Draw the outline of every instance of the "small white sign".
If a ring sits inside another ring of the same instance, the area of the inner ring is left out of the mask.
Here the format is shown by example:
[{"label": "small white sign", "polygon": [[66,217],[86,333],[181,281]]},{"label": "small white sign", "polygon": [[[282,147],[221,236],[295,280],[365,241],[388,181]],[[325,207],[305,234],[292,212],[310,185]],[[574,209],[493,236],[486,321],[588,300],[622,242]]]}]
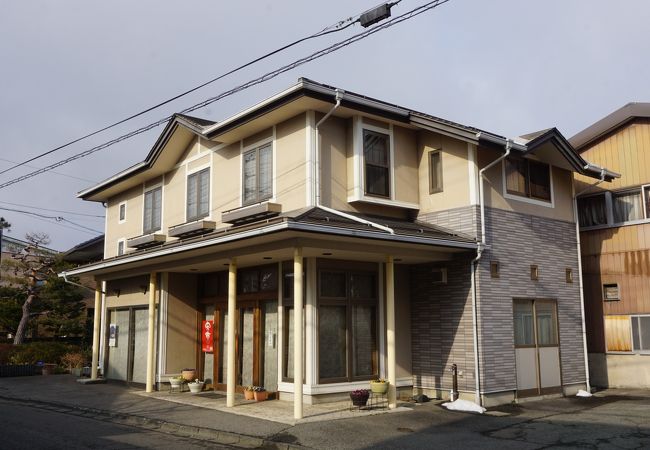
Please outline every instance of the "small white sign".
[{"label": "small white sign", "polygon": [[109,347],[116,347],[117,345],[118,328],[117,324],[113,323],[109,325]]}]

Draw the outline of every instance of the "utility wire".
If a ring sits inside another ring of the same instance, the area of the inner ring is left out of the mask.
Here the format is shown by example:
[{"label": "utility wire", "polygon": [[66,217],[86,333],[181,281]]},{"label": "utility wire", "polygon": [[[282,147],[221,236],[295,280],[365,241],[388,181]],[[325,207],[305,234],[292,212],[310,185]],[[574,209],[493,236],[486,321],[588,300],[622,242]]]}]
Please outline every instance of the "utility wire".
[{"label": "utility wire", "polygon": [[[224,92],[185,109],[180,112],[182,114],[196,110],[246,89],[274,78],[285,72],[327,55],[378,32],[412,18],[446,3],[451,0],[433,0],[374,27],[343,40],[259,77]],[[119,137],[111,140],[80,153],[76,154],[32,172],[0,184],[0,189],[4,188],[84,157],[159,126],[169,121],[174,116],[171,115]]]},{"label": "utility wire", "polygon": [[[302,38],[292,42],[224,73],[203,83],[139,112],[92,132],[38,155],[0,171],[0,175],[22,166],[88,138],[110,129],[159,108],[176,100],[224,78],[229,75],[241,70],[278,53],[305,41],[344,30],[359,21],[350,17],[311,35]],[[346,22],[350,22],[347,25],[343,26]]]},{"label": "utility wire", "polygon": [[81,213],[63,210],[53,209],[29,205],[15,203],[3,201],[0,201],[1,204],[16,206],[33,209],[39,209],[37,210],[56,212],[73,215],[86,217],[97,218],[104,218],[104,215],[100,215]]},{"label": "utility wire", "polygon": [[50,216],[38,213],[27,211],[4,207],[0,207],[0,210],[4,210],[33,216],[45,219],[55,220],[57,222],[66,222],[75,226],[83,229],[89,231],[99,234],[103,234],[103,232],[96,230],[74,222],[60,216]]},{"label": "utility wire", "polygon": [[[52,173],[57,175],[66,177],[86,182],[95,183],[98,181],[92,180],[60,172],[52,171]],[[39,169],[39,167],[34,165],[27,164],[28,160],[22,163],[18,163],[15,161],[4,158],[0,158],[0,161],[8,162],[14,164],[18,164],[18,166],[13,166],[16,167],[23,165],[29,168],[35,169]],[[6,170],[11,170],[10,168]]]}]

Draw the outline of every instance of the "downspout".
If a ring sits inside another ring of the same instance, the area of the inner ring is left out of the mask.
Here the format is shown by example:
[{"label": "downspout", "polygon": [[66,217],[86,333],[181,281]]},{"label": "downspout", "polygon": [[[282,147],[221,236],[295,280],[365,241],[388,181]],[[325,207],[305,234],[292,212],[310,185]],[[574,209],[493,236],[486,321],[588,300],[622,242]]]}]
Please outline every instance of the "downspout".
[{"label": "downspout", "polygon": [[336,89],[336,104],[315,124],[315,145],[314,143],[315,153],[313,158],[314,164],[314,176],[315,206],[332,214],[376,228],[391,234],[395,234],[393,229],[355,216],[347,213],[330,208],[321,204],[320,167],[320,151],[319,126],[327,120],[340,105],[343,98],[344,91],[340,89]]},{"label": "downspout", "polygon": [[[583,282],[581,255],[581,243],[579,221],[577,202],[577,197],[581,195],[605,181],[605,169],[601,167],[601,176],[599,180],[593,184],[588,186],[577,194],[575,192],[575,186],[571,185],[574,192],[573,199],[574,217],[576,229],[577,250],[578,260],[579,290],[581,313],[581,321],[583,344],[584,361],[585,369],[585,379],[587,391],[591,392],[588,355],[586,332],[584,291]],[[585,166],[585,170],[589,168],[589,165]]]},{"label": "downspout", "polygon": [[479,199],[481,230],[481,239],[478,245],[477,256],[470,262],[471,276],[472,304],[473,338],[475,377],[475,403],[482,406],[482,401],[480,393],[480,377],[478,327],[477,292],[476,281],[476,271],[478,263],[481,258],[486,245],[484,191],[483,187],[486,171],[507,157],[511,153],[512,141],[506,139],[505,146],[506,150],[504,154],[479,171]]},{"label": "downspout", "polygon": [[[63,278],[65,283],[69,284],[95,292],[95,289],[89,287],[75,282],[73,282],[67,279],[67,272],[63,271],[59,276]],[[104,290],[100,293],[105,294]]]}]

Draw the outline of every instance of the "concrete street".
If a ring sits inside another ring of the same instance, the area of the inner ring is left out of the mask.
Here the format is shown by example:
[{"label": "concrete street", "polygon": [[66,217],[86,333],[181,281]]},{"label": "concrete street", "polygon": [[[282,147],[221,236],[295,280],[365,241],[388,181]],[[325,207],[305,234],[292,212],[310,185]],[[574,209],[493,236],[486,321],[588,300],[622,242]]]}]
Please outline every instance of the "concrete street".
[{"label": "concrete street", "polygon": [[[591,398],[557,398],[501,407],[480,415],[446,411],[436,402],[419,405],[411,404],[401,412],[289,425],[197,406],[181,404],[135,394],[136,390],[115,383],[81,386],[71,376],[0,378],[0,427],[2,448],[76,448],[89,447],[108,448],[153,447],[160,448],[209,446],[219,448],[228,445],[239,447],[291,448],[298,447],[336,449],[392,448],[488,448],[508,449],[571,448],[650,448],[650,391],[610,390],[602,392]],[[269,403],[259,408],[273,406]],[[23,430],[33,430],[26,435]]]}]

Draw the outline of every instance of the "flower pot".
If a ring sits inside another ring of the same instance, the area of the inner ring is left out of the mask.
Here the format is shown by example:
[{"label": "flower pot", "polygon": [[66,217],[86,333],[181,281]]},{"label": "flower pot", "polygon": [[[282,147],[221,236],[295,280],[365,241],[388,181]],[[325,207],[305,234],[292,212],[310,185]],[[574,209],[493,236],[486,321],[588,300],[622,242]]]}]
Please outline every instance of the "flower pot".
[{"label": "flower pot", "polygon": [[365,390],[365,393],[350,393],[350,396],[353,406],[361,407],[366,406],[369,396],[369,392]]},{"label": "flower pot", "polygon": [[199,393],[202,391],[204,384],[203,382],[198,383],[196,382],[191,382],[193,383],[188,383],[189,388],[191,393]]},{"label": "flower pot", "polygon": [[81,377],[82,368],[80,367],[78,368],[72,368],[71,371],[72,374],[77,377]]},{"label": "flower pot", "polygon": [[194,369],[184,369],[181,373],[181,375],[185,380],[189,382],[193,381],[197,378],[196,375],[196,370]]},{"label": "flower pot", "polygon": [[248,390],[244,390],[244,396],[245,400],[253,400],[255,396],[253,395],[255,394],[254,391]]},{"label": "flower pot", "polygon": [[172,387],[180,387],[182,383],[182,380],[171,378],[170,377],[169,381]]},{"label": "flower pot", "polygon": [[268,391],[255,391],[254,394],[254,399],[259,402],[267,400],[268,395]]},{"label": "flower pot", "polygon": [[379,382],[371,381],[370,384],[371,390],[373,394],[384,394],[387,392],[389,384],[388,382]]}]

